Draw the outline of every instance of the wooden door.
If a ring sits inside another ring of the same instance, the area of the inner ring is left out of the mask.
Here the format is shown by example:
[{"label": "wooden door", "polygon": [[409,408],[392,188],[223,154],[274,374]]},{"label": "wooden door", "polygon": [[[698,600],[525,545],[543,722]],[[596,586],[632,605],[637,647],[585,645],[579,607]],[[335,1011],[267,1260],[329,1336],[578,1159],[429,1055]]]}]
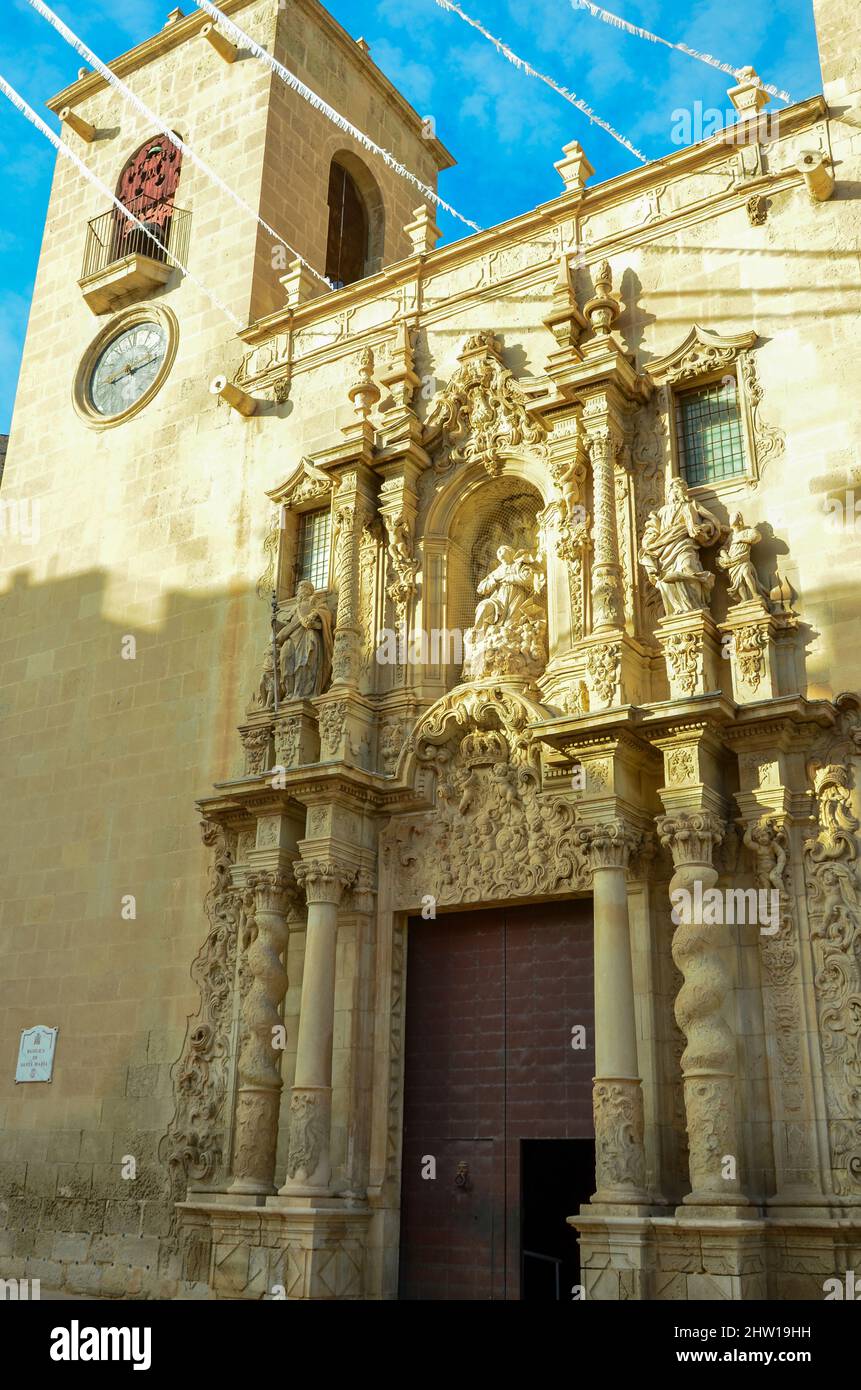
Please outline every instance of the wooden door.
[{"label": "wooden door", "polygon": [[[402,1299],[515,1299],[520,1297],[522,1212],[531,1195],[523,1189],[523,1143],[538,1140],[592,1140],[591,1094],[594,1071],[592,918],[590,901],[576,901],[445,915],[435,921],[411,920],[408,929],[400,1279]],[[559,1240],[576,1252],[576,1238],[565,1222],[592,1193],[588,1183],[573,1164],[571,1191],[559,1197]],[[571,1045],[574,1026],[585,1027],[587,1047],[574,1050]],[[532,1161],[525,1175],[527,1182],[540,1182],[540,1166]]]}]

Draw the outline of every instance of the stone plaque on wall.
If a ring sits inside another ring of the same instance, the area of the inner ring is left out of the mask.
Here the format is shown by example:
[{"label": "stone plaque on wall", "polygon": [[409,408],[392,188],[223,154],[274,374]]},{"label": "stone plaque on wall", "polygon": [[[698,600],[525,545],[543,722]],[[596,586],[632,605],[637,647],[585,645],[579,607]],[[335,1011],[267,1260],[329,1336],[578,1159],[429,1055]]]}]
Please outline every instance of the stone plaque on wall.
[{"label": "stone plaque on wall", "polygon": [[23,1082],[51,1082],[54,1056],[58,1028],[37,1025],[29,1029],[22,1031],[15,1077],[16,1084]]}]

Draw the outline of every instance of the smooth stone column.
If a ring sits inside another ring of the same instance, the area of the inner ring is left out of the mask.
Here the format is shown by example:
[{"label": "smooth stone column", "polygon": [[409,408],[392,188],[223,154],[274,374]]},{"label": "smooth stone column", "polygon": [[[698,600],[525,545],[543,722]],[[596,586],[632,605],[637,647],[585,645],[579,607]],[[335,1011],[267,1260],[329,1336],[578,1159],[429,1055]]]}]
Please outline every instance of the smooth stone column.
[{"label": "smooth stone column", "polygon": [[355,869],[330,861],[298,861],[294,866],[295,877],[305,891],[308,904],[306,940],[295,1073],[290,1105],[290,1133],[287,1166],[287,1181],[280,1191],[282,1196],[325,1195],[330,1193],[331,1170],[330,1147],[332,1072],[337,926],[338,909],[344,889],[355,878]]},{"label": "smooth stone column", "polygon": [[644,1112],[638,1060],[626,874],[629,857],[642,836],[620,819],[581,828],[578,836],[591,864],[593,876],[595,1015],[595,1075],[593,1089],[593,1107],[596,1142],[596,1190],[591,1204],[626,1207],[647,1205],[651,1202],[645,1187]]}]

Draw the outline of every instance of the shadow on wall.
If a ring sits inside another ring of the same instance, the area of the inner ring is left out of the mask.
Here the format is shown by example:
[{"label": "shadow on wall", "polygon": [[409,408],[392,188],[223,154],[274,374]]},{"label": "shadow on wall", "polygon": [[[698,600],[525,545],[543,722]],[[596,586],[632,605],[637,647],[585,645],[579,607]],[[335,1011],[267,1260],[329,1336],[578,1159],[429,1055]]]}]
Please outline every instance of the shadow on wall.
[{"label": "shadow on wall", "polygon": [[[199,1005],[189,968],[209,929],[202,905],[208,885],[209,856],[201,845],[195,798],[242,770],[242,750],[237,731],[256,671],[267,615],[253,588],[201,595],[166,593],[163,618],[156,630],[104,618],[108,575],[95,571],[36,586],[20,571],[0,599],[0,747],[5,780],[0,815],[0,868],[3,885],[0,940],[0,1051],[7,1060],[0,1081],[0,1225],[13,1233],[0,1275],[41,1278],[45,1287],[73,1287],[71,1270],[80,1271],[80,1291],[89,1292],[100,1259],[127,1278],[132,1256],[145,1284],[159,1259],[158,1240],[169,1232],[172,1214],[165,1171],[155,1152],[174,1110],[170,1070],[182,1050],[187,1018]],[[13,1084],[20,1031],[36,1023],[59,1027],[52,1083]],[[95,1244],[68,1255],[70,1236]],[[135,1178],[123,1177],[123,1159],[134,1158]],[[117,1251],[130,1237],[137,1243],[123,1255]]]}]

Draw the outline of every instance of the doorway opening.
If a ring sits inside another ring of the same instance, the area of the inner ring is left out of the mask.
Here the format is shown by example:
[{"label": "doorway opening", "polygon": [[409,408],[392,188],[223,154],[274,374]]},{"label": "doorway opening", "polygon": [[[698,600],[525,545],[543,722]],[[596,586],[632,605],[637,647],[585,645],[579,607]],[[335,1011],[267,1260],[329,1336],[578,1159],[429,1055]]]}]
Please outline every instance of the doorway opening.
[{"label": "doorway opening", "polygon": [[574,1286],[580,1283],[580,1263],[577,1233],[567,1222],[567,1216],[576,1215],[581,1204],[587,1203],[595,1188],[595,1145],[592,1139],[530,1139],[521,1141],[521,1240],[521,1278],[520,1297],[522,1301],[571,1301]]}]

